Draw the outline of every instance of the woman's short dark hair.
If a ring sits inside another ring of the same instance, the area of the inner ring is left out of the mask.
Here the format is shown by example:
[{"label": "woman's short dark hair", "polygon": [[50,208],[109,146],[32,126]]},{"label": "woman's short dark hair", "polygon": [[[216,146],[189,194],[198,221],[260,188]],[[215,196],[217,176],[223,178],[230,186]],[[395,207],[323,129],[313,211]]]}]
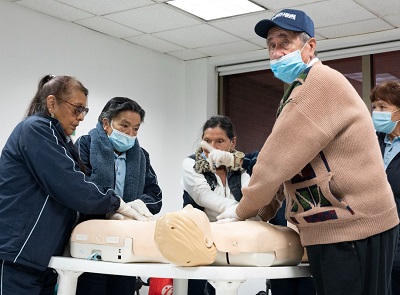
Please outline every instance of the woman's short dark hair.
[{"label": "woman's short dark hair", "polygon": [[233,124],[228,116],[218,115],[217,116],[213,116],[205,122],[205,123],[203,127],[202,138],[204,137],[204,132],[209,128],[214,128],[219,127],[226,132],[227,137],[231,140],[233,140],[236,135],[235,132]]},{"label": "woman's short dark hair", "polygon": [[125,97],[114,97],[107,102],[103,109],[98,118],[98,122],[102,123],[102,121],[105,117],[110,123],[120,112],[127,111],[132,111],[139,114],[142,122],[144,121],[145,113],[145,112],[137,102],[129,98]]},{"label": "woman's short dark hair", "polygon": [[400,82],[396,81],[389,81],[378,85],[373,89],[370,95],[370,100],[372,103],[381,100],[396,106],[400,108]]},{"label": "woman's short dark hair", "polygon": [[31,102],[27,112],[27,116],[30,116],[34,114],[50,115],[50,114],[47,108],[47,97],[50,95],[54,95],[56,99],[57,103],[61,103],[61,99],[62,100],[68,101],[72,95],[74,91],[79,91],[83,92],[86,97],[88,96],[88,89],[84,87],[82,83],[75,78],[70,76],[63,76],[45,75],[39,82],[38,86],[37,91]]}]

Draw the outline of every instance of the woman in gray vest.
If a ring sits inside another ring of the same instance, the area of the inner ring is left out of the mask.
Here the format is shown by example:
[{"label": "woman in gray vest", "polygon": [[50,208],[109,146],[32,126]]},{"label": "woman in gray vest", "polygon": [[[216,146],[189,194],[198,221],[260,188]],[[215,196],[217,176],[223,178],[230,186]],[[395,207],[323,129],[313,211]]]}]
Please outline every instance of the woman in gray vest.
[{"label": "woman in gray vest", "polygon": [[[241,162],[244,156],[244,154],[235,150],[236,141],[236,137],[233,124],[229,118],[225,116],[213,116],[203,125],[202,142],[202,147],[199,147],[194,154],[184,159],[182,166],[182,174],[181,183],[185,192],[184,195],[184,206],[191,204],[195,207],[204,210],[210,221],[216,221],[216,217],[227,208],[237,203],[241,197],[241,188],[247,185],[250,177],[241,166]],[[218,150],[232,152],[232,157],[219,163],[211,164],[207,158],[210,152],[216,153]]]},{"label": "woman in gray vest", "polygon": [[[182,174],[181,183],[184,189],[183,202],[184,206],[191,204],[196,208],[204,211],[208,217],[210,221],[216,221],[216,216],[223,212],[227,208],[237,203],[240,199],[242,195],[241,188],[248,185],[250,177],[248,173],[240,166],[244,155],[243,153],[235,150],[236,138],[234,127],[229,117],[223,116],[213,116],[205,122],[201,136],[202,144],[194,154],[184,159],[182,166]],[[212,287],[203,280],[189,280],[188,294],[195,295],[214,294],[215,292]],[[214,164],[207,159],[211,151],[214,155],[220,151],[226,151],[232,154],[226,157],[227,153],[221,153],[219,160]]]}]

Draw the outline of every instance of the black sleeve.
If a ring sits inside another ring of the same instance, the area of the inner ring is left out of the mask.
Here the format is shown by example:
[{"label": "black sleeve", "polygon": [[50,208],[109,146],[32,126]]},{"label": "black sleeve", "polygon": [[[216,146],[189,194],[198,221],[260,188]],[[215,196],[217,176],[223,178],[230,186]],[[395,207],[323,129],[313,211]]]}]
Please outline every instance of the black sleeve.
[{"label": "black sleeve", "polygon": [[243,167],[250,176],[252,173],[253,168],[255,164],[259,153],[258,151],[255,151],[251,153],[246,153],[244,159],[243,158],[242,169]]},{"label": "black sleeve", "polygon": [[80,160],[82,165],[84,166],[84,173],[89,176],[91,175],[92,168],[90,162],[90,149],[91,139],[89,135],[85,135],[78,138],[79,139],[75,142],[75,146]]},{"label": "black sleeve", "polygon": [[146,158],[146,168],[145,185],[143,194],[138,197],[146,204],[146,205],[152,214],[156,214],[160,212],[162,205],[162,192],[160,187],[159,187],[156,174],[150,163],[150,158],[148,152],[142,148]]}]

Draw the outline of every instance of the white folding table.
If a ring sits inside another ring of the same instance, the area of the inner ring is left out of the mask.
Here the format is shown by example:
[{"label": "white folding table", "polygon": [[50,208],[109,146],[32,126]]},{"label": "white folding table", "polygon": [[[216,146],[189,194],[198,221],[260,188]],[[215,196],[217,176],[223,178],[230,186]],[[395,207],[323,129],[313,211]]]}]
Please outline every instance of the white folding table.
[{"label": "white folding table", "polygon": [[182,267],[170,264],[156,263],[115,263],[111,262],[87,260],[75,258],[54,256],[50,260],[49,267],[55,269],[59,275],[58,295],[71,295],[75,294],[78,276],[85,272],[119,275],[136,276],[170,278],[174,278],[174,295],[187,295],[187,289],[188,279],[206,279],[216,288],[216,295],[237,295],[240,284],[249,279],[273,279],[303,277],[311,276],[308,264],[301,264],[297,266],[252,267],[226,266],[210,266],[188,267]]}]

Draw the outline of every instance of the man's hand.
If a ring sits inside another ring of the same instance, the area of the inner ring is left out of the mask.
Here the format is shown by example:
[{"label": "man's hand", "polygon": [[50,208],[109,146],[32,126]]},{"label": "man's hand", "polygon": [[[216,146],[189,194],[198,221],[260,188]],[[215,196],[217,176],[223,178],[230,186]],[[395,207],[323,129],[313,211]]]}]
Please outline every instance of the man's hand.
[{"label": "man's hand", "polygon": [[107,219],[122,220],[126,219],[130,219],[142,221],[148,221],[153,220],[153,216],[146,206],[143,201],[139,200],[131,201],[133,202],[125,203],[121,198],[120,202],[120,206],[116,212],[114,212],[107,214]]},{"label": "man's hand", "polygon": [[224,166],[229,167],[233,167],[234,165],[234,155],[231,153],[226,151],[218,150],[220,149],[215,149],[209,144],[205,141],[201,141],[201,147],[209,152],[208,157],[210,164],[216,163],[215,164],[216,167]]},{"label": "man's hand", "polygon": [[226,210],[216,217],[218,221],[216,222],[220,223],[224,223],[238,221],[240,220],[236,213],[237,204],[227,208]]}]

